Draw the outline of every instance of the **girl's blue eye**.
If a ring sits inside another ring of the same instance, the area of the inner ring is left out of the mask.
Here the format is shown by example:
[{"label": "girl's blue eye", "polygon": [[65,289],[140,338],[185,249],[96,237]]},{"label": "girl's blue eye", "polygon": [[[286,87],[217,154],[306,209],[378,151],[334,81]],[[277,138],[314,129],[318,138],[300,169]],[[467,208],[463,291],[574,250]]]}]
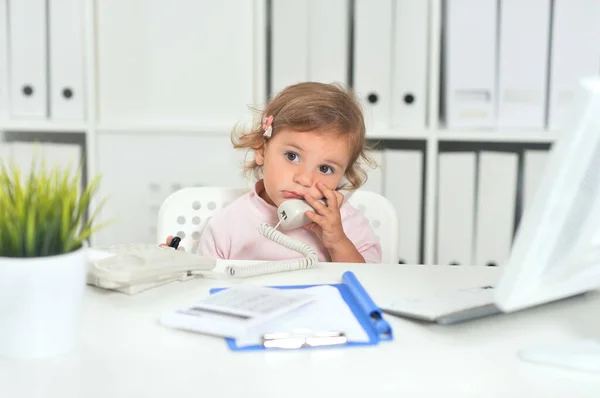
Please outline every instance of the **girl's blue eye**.
[{"label": "girl's blue eye", "polygon": [[286,152],[285,154],[286,158],[290,161],[295,162],[297,161],[299,157],[298,154],[297,154],[293,152]]},{"label": "girl's blue eye", "polygon": [[318,167],[320,171],[321,172],[325,174],[330,174],[334,172],[334,169],[331,167],[326,165],[322,165]]}]

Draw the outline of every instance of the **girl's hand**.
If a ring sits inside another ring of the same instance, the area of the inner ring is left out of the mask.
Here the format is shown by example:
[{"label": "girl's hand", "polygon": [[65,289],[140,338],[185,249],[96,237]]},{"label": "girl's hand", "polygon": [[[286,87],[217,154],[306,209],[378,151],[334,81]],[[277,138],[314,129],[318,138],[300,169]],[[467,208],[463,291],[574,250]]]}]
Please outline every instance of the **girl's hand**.
[{"label": "girl's hand", "polygon": [[322,192],[326,200],[327,206],[306,193],[305,199],[309,205],[315,209],[315,212],[311,211],[306,212],[307,217],[313,222],[303,227],[315,233],[322,242],[325,248],[330,251],[342,244],[347,244],[348,239],[343,230],[340,211],[344,197],[340,192],[332,190],[319,181],[316,185],[318,189]]},{"label": "girl's hand", "polygon": [[168,247],[171,243],[173,239],[173,236],[171,235],[169,235],[166,240],[166,243],[159,244],[160,247]]}]

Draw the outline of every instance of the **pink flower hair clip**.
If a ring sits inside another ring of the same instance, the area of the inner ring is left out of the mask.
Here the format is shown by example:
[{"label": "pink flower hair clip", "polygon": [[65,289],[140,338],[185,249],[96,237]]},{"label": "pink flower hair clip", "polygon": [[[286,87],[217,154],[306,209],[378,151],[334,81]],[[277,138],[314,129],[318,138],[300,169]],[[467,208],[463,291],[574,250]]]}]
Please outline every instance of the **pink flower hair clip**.
[{"label": "pink flower hair clip", "polygon": [[263,136],[269,138],[267,137],[271,137],[272,133],[272,128],[273,116],[271,115],[263,119],[263,122],[262,127],[264,131]]}]

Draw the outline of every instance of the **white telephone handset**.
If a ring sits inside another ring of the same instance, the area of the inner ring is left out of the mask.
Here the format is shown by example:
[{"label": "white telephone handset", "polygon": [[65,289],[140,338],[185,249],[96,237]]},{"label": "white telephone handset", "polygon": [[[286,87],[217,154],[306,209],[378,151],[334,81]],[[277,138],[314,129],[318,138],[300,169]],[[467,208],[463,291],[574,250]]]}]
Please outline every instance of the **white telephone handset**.
[{"label": "white telephone handset", "polygon": [[[299,199],[291,199],[284,202],[278,207],[278,214],[280,225],[283,230],[292,230],[303,226],[312,222],[306,215],[306,212],[310,210],[315,211],[306,201]],[[339,191],[344,197],[344,201],[351,196],[353,191],[344,190]],[[325,204],[327,202],[323,200],[319,201]]]}]

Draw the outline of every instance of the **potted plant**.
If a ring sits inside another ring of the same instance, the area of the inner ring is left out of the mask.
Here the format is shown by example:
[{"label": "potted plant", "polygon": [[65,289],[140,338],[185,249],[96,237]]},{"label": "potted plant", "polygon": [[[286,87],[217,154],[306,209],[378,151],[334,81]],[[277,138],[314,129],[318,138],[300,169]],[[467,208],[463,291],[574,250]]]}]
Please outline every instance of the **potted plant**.
[{"label": "potted plant", "polygon": [[0,357],[11,358],[36,358],[56,355],[68,352],[77,346],[80,314],[84,295],[87,260],[85,252],[86,241],[100,226],[94,226],[94,220],[105,201],[102,201],[90,217],[86,217],[90,205],[99,183],[99,177],[93,179],[85,188],[81,185],[81,168],[74,170],[70,167],[48,169],[43,159],[40,163],[33,163],[30,173],[24,175],[14,163],[8,164],[0,158]]}]

